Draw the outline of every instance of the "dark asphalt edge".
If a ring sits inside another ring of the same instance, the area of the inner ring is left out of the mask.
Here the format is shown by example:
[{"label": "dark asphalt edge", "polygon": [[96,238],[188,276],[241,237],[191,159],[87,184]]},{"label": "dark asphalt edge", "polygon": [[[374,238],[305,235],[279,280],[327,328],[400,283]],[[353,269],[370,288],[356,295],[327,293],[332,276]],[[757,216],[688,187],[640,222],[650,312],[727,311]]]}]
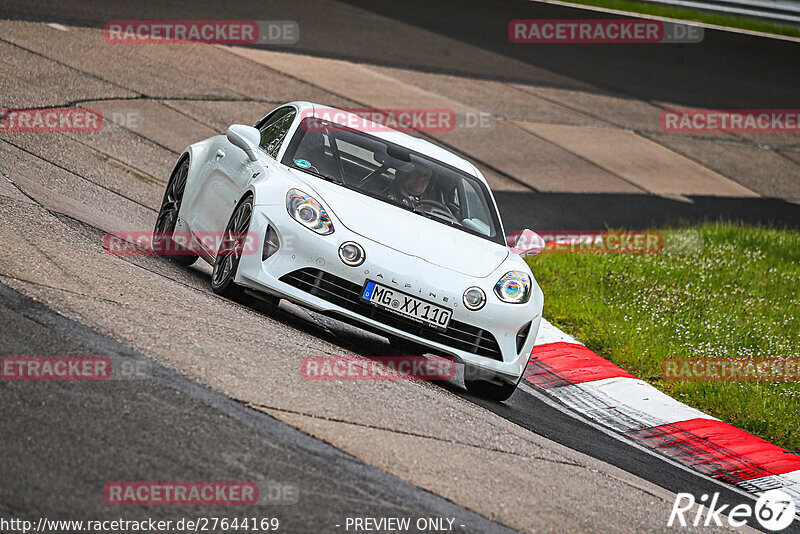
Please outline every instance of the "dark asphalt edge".
[{"label": "dark asphalt edge", "polygon": [[106,356],[113,361],[131,361],[148,365],[154,382],[179,392],[198,402],[204,404],[245,425],[258,433],[316,457],[366,483],[392,493],[407,503],[429,511],[440,517],[454,517],[471,531],[506,533],[515,531],[510,528],[490,520],[445,498],[425,490],[365,462],[264,413],[257,411],[146,356],[131,348],[61,314],[0,282],[0,303],[15,312],[98,354]]}]

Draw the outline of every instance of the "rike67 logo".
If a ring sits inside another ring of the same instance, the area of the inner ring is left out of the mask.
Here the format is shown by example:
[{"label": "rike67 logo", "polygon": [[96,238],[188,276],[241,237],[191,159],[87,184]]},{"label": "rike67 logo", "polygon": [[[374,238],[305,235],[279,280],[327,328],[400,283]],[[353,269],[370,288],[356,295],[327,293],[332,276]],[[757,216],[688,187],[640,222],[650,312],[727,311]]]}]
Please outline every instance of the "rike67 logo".
[{"label": "rike67 logo", "polygon": [[[678,493],[667,524],[668,527],[677,526],[685,527],[691,525],[696,527],[703,526],[723,526],[726,521],[729,527],[738,528],[746,525],[753,517],[766,530],[778,532],[785,529],[793,523],[797,511],[795,503],[791,496],[780,490],[776,489],[765,492],[759,497],[754,506],[747,504],[741,504],[731,507],[727,504],[718,505],[719,493],[715,493],[709,502],[709,495],[703,494],[697,503],[693,494],[685,493]],[[698,504],[696,511],[691,510]]]}]

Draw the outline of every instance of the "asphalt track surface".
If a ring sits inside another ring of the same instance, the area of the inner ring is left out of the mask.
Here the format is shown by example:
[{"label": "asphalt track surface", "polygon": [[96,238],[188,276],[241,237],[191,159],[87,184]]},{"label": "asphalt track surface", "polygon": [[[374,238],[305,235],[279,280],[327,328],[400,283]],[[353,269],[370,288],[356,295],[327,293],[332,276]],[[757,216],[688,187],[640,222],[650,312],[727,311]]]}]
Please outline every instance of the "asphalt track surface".
[{"label": "asphalt track surface", "polygon": [[[385,354],[391,350],[381,339],[295,307],[246,307],[219,299],[209,291],[206,267],[182,269],[158,258],[115,259],[97,249],[104,231],[118,228],[114,221],[149,225],[176,149],[157,134],[123,132],[90,140],[66,136],[4,136],[0,140],[2,231],[0,303],[2,355],[101,355],[147,363],[148,379],[88,384],[0,383],[2,408],[0,453],[14,461],[0,462],[0,517],[85,519],[241,515],[228,509],[114,508],[102,502],[102,486],[108,480],[272,480],[300,488],[300,502],[249,509],[247,515],[277,516],[291,532],[334,531],[346,516],[456,517],[466,531],[643,531],[664,531],[674,492],[721,493],[722,503],[753,502],[747,497],[626,443],[525,390],[501,404],[470,397],[456,382],[439,385],[408,383],[313,386],[298,379],[301,356],[324,354]],[[219,108],[204,107],[192,80],[171,80],[173,93],[143,93],[136,83],[138,65],[102,64],[103,53],[80,62],[81,44],[55,32],[51,51],[28,49],[17,36],[42,32],[43,20],[95,29],[111,18],[277,19],[281,10],[221,13],[208,3],[192,3],[191,18],[183,6],[4,2],[1,12],[16,21],[2,42],[9,59],[3,71],[3,93],[17,105],[49,105],[120,98],[184,97],[183,114],[212,125],[209,109],[225,119],[243,113],[257,114],[302,89],[307,97],[338,105],[337,96],[274,75],[269,81],[283,87],[263,99],[227,94]],[[698,55],[677,47],[644,56],[636,46],[588,51],[602,56],[576,59],[587,50],[567,47],[542,56],[521,58],[554,77],[547,82],[598,85],[648,99],[668,98],[687,106],[796,108],[800,73],[787,60],[798,44],[713,32]],[[508,226],[530,224],[530,211],[537,213],[536,225],[570,229],[612,225],[645,226],[654,221],[697,220],[709,217],[798,225],[798,206],[778,198],[695,198],[693,205],[649,195],[559,194],[501,191],[497,192]],[[348,26],[352,8],[339,3],[341,11],[307,18],[310,38],[293,51],[383,65],[468,75],[479,79],[524,81],[490,63],[432,58],[396,36],[377,47],[357,46],[360,39],[381,42],[363,28]],[[453,3],[346,3],[507,56],[520,51],[484,37],[512,18],[554,18],[570,11],[555,6],[492,4],[458,10]],[[197,76],[235,76],[221,64],[223,53],[203,58]],[[147,66],[169,79],[172,51],[147,60]],[[674,65],[665,71],[692,83],[666,83],[663,65]],[[122,69],[113,80],[89,72]],[[752,68],[746,80],[734,68]],[[196,125],[185,143],[198,140]],[[231,83],[247,95],[246,82]],[[145,111],[145,118],[155,121],[160,114]],[[606,68],[585,69],[593,61]]]},{"label": "asphalt track surface", "polygon": [[[256,481],[267,495],[266,502],[248,508],[247,517],[269,518],[279,516],[283,529],[294,533],[336,529],[349,516],[451,517],[458,531],[507,532],[511,531],[356,459],[281,422],[245,406],[182,375],[23,296],[5,286],[0,286],[0,308],[5,332],[2,347],[3,354],[38,356],[76,356],[99,355],[110,357],[113,365],[136,364],[140,376],[146,368],[149,379],[97,382],[89,386],[66,382],[48,388],[32,382],[5,383],[0,393],[5,414],[0,425],[3,437],[0,451],[7,460],[0,471],[5,482],[1,515],[36,521],[41,517],[74,517],[78,510],[84,518],[113,519],[122,515],[105,504],[100,490],[108,480],[100,474],[119,480],[238,480]],[[183,517],[231,516],[224,506],[181,508],[152,506],[124,512],[123,516],[178,520]],[[303,488],[303,506],[289,493],[269,495],[270,485],[277,487]],[[9,483],[27,479],[27,485]]]}]

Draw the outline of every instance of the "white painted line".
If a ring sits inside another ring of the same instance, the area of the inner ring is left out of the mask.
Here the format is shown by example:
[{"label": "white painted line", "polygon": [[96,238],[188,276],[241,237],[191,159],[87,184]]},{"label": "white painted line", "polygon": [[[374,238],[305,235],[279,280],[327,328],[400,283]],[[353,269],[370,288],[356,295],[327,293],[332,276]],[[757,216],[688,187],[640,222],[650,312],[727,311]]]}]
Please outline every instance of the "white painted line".
[{"label": "white painted line", "polygon": [[46,25],[55,29],[57,29],[63,31],[68,31],[68,28],[66,26],[56,23],[47,23]]}]

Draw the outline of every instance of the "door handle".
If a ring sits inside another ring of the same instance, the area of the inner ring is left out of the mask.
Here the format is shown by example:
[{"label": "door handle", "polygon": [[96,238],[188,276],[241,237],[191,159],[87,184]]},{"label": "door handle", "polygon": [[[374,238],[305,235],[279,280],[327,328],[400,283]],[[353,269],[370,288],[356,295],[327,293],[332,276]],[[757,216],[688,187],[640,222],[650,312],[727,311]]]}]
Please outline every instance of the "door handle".
[{"label": "door handle", "polygon": [[216,153],[216,159],[218,160],[224,157],[225,156],[225,152],[223,150],[219,149],[218,149]]}]

